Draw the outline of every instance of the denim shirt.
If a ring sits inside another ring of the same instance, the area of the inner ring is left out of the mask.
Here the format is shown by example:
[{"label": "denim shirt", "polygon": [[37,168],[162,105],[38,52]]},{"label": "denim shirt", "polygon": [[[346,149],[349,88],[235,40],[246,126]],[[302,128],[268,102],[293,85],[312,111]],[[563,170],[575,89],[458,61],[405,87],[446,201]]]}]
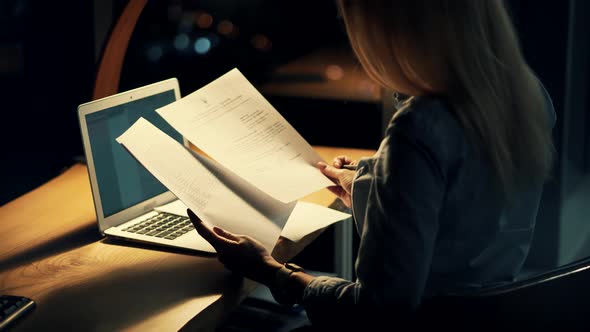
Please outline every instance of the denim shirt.
[{"label": "denim shirt", "polygon": [[[327,309],[332,313],[342,313],[353,307],[395,307],[412,312],[426,297],[475,290],[513,281],[521,269],[529,250],[542,189],[542,184],[519,195],[509,209],[502,199],[490,189],[490,181],[493,177],[492,169],[479,156],[468,142],[461,125],[444,101],[433,97],[420,97],[414,99],[394,116],[377,153],[373,157],[360,159],[352,188],[353,216],[361,239],[355,266],[358,279],[354,282],[332,277],[317,277],[305,288],[302,303],[312,323],[316,319],[329,319]],[[555,113],[549,96],[543,88],[546,98],[552,126],[555,121]]]}]

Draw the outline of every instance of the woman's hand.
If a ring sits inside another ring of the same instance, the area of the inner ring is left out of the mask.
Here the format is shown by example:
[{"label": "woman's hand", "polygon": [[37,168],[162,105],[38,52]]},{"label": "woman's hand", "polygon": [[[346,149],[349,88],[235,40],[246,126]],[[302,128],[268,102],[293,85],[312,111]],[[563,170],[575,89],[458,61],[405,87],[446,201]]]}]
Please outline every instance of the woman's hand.
[{"label": "woman's hand", "polygon": [[242,235],[235,235],[217,227],[210,228],[204,225],[200,219],[189,209],[187,211],[192,223],[199,234],[215,248],[218,254],[219,261],[228,269],[245,277],[268,286],[274,280],[276,273],[282,265],[275,260],[260,242],[248,236]]},{"label": "woman's hand", "polygon": [[350,208],[352,204],[351,192],[353,179],[354,179],[355,171],[343,169],[341,168],[345,165],[354,165],[356,162],[345,156],[339,156],[333,159],[333,166],[330,166],[322,162],[318,162],[318,166],[322,173],[332,180],[337,185],[328,187],[329,190],[339,197],[346,206]]}]

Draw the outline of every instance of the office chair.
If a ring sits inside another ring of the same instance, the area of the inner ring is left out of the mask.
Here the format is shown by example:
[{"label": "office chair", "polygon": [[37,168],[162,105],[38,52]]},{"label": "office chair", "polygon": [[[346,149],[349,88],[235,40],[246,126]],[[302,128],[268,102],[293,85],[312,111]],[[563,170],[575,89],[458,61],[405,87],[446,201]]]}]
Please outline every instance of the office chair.
[{"label": "office chair", "polygon": [[147,0],[130,0],[117,20],[111,32],[104,48],[96,76],[93,94],[93,100],[109,96],[118,93],[122,67],[129,43],[131,37],[141,14],[147,3]]},{"label": "office chair", "polygon": [[423,327],[437,326],[446,330],[468,330],[472,331],[491,330],[498,331],[505,330],[509,331],[519,327],[525,330],[558,331],[578,330],[583,331],[590,331],[590,257],[572,263],[535,276],[506,285],[488,289],[472,295],[450,296],[434,298],[424,302],[418,311],[416,318],[417,324]]}]

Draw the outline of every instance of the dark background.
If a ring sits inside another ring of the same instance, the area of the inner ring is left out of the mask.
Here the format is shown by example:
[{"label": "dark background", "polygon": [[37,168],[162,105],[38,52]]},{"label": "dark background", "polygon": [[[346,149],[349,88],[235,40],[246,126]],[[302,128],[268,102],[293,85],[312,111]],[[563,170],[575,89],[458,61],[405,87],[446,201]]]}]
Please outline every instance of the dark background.
[{"label": "dark background", "polygon": [[[1,159],[0,206],[33,189],[57,175],[83,154],[76,112],[77,105],[90,100],[98,63],[106,35],[125,5],[126,1],[46,1],[0,0],[0,35]],[[255,84],[263,84],[276,67],[321,47],[347,47],[344,31],[332,1],[211,0],[207,1],[151,1],[141,17],[127,53],[120,87],[121,91],[173,77],[179,78],[183,96],[236,66]],[[588,99],[588,21],[590,17],[587,1],[513,0],[507,1],[519,33],[525,56],[553,98],[558,118],[554,136],[559,157],[552,180],[547,184],[539,214],[537,231],[528,265],[532,269],[543,269],[567,263],[590,254],[589,233],[590,182],[586,181],[590,166]],[[313,144],[335,145],[376,148],[379,141],[379,119],[362,115],[373,106],[341,101],[295,100],[271,100],[290,122]],[[203,9],[215,17],[231,19],[240,29],[239,35],[232,38],[219,37],[208,54],[200,55],[190,51],[176,51],[172,45],[175,34],[185,32],[192,38],[211,35],[211,30],[184,27],[179,13]],[[367,139],[354,141],[334,140],[333,136],[319,132],[338,110],[347,120],[354,116],[355,124]],[[251,37],[259,33],[266,35],[272,43],[271,49],[259,50],[252,46]],[[148,51],[161,46],[162,55],[157,61],[149,60]],[[293,109],[315,109],[303,116]]]}]

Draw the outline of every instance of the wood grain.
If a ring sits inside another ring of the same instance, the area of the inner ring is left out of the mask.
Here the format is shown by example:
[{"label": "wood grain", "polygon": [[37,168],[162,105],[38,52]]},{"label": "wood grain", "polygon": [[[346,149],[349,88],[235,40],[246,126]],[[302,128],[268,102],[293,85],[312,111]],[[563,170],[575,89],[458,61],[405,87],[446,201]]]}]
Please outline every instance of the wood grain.
[{"label": "wood grain", "polygon": [[[186,329],[191,330],[212,330],[257,284],[232,276],[212,255],[201,255],[161,248],[117,242],[101,238],[97,229],[86,166],[75,165],[56,178],[0,208],[0,293],[32,297],[38,304],[34,311],[15,326],[17,330],[89,330],[104,331],[121,330],[162,331]],[[328,161],[339,154],[347,154],[354,159],[371,155],[374,151],[339,148],[317,147],[317,151]],[[301,241],[286,247],[280,253],[285,260],[292,257],[318,234],[312,234]],[[304,200],[327,206],[335,199],[326,189],[303,198]],[[194,316],[205,308],[202,314]]]}]

